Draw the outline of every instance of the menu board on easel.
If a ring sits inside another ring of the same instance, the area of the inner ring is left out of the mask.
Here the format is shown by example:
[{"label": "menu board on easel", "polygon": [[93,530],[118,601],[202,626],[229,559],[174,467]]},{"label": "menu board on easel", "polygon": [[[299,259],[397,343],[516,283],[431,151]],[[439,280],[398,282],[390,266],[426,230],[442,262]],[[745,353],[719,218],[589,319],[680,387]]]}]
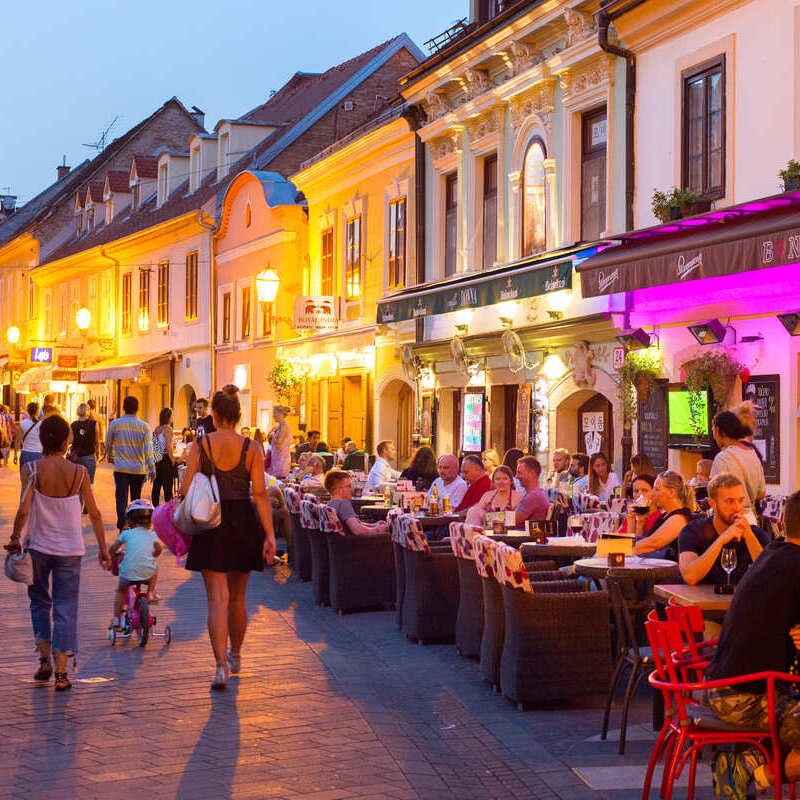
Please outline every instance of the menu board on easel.
[{"label": "menu board on easel", "polygon": [[638,421],[637,452],[646,454],[651,459],[656,475],[667,469],[667,381],[658,379],[653,386],[649,397],[646,403],[638,402]]},{"label": "menu board on easel", "polygon": [[744,386],[743,397],[755,404],[756,421],[753,442],[762,459],[766,483],[771,484],[780,484],[780,419],[779,415],[780,375],[771,375],[751,376]]},{"label": "menu board on easel", "polygon": [[530,384],[522,384],[518,386],[516,410],[516,423],[515,446],[527,454],[530,446],[530,408],[531,390],[532,388]]}]

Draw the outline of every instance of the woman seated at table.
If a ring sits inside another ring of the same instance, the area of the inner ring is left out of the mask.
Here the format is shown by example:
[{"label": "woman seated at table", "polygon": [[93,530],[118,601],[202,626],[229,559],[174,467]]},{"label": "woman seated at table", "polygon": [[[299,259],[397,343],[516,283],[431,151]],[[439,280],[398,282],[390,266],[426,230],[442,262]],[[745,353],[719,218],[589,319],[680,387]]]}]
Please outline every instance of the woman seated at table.
[{"label": "woman seated at table", "polygon": [[331,496],[328,506],[334,509],[346,533],[353,535],[363,535],[384,533],[386,523],[380,522],[369,524],[362,522],[358,517],[352,504],[353,488],[351,477],[346,471],[332,470],[327,473],[324,480],[324,486]]},{"label": "woman seated at table", "polygon": [[308,465],[309,460],[312,455],[310,452],[304,452],[299,455],[297,465],[287,476],[287,481],[294,481],[301,482],[310,472]]},{"label": "woman seated at table", "polygon": [[[629,505],[627,516],[622,522],[619,531],[621,533],[635,534],[637,536],[648,536],[653,530],[661,516],[661,512],[656,504],[653,487],[656,479],[652,474],[642,474],[635,477],[632,484],[633,502]],[[644,505],[649,509],[646,514],[638,513],[635,509]]]},{"label": "woman seated at table", "polygon": [[319,455],[313,454],[308,460],[308,474],[302,480],[300,485],[304,488],[323,487],[324,483],[325,462]]},{"label": "woman seated at table", "polygon": [[514,487],[513,475],[508,467],[502,465],[495,468],[492,480],[493,489],[485,493],[477,503],[468,510],[465,522],[468,525],[484,527],[486,514],[496,512],[502,512],[514,510],[520,503],[522,496]]},{"label": "woman seated at table", "polygon": [[482,456],[482,462],[485,469],[490,478],[492,478],[495,471],[500,464],[500,460],[499,455],[495,449],[487,449]]},{"label": "woman seated at table", "polygon": [[598,452],[591,455],[589,467],[588,494],[596,496],[603,502],[614,496],[614,489],[620,485],[619,479],[616,473],[611,471],[607,457],[602,452]]},{"label": "woman seated at table", "polygon": [[634,499],[639,495],[634,493],[633,487],[633,483],[636,477],[640,475],[648,475],[655,476],[655,471],[651,459],[644,453],[632,455],[629,464],[629,468],[622,480],[623,490],[622,495],[627,498]]},{"label": "woman seated at table", "polygon": [[400,473],[400,479],[412,481],[416,490],[421,491],[428,491],[438,476],[437,466],[435,454],[431,447],[427,446],[420,446],[416,451],[407,467]]},{"label": "woman seated at table", "polygon": [[678,538],[681,531],[693,517],[689,507],[693,504],[692,488],[687,485],[680,474],[673,471],[666,471],[658,476],[653,487],[653,499],[658,508],[663,512],[648,535],[638,540],[635,546],[635,554],[667,559],[677,561],[678,551]]}]

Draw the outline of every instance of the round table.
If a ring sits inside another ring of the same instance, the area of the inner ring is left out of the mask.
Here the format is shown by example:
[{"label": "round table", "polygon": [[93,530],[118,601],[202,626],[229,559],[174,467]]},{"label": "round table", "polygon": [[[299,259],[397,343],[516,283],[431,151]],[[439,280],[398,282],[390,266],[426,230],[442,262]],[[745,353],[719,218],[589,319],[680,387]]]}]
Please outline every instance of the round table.
[{"label": "round table", "polygon": [[548,559],[579,559],[594,560],[586,557],[592,556],[596,549],[596,543],[588,543],[582,540],[571,537],[548,537],[547,544],[537,543],[524,543],[523,556],[538,557]]},{"label": "round table", "polygon": [[366,505],[362,505],[360,509],[356,509],[358,514],[372,521],[384,521],[387,519],[388,513],[394,506],[383,504],[368,504]]},{"label": "round table", "polygon": [[353,497],[351,501],[357,513],[362,508],[369,505],[380,505],[384,503],[384,497],[381,495],[364,495],[360,497]]},{"label": "round table", "polygon": [[610,567],[607,557],[582,558],[574,562],[575,572],[581,576],[596,579],[605,578],[609,576],[622,577],[629,577],[639,580],[654,583],[660,581],[672,581],[681,577],[677,562],[664,559],[646,558],[635,556],[625,558],[625,565],[621,567]]}]

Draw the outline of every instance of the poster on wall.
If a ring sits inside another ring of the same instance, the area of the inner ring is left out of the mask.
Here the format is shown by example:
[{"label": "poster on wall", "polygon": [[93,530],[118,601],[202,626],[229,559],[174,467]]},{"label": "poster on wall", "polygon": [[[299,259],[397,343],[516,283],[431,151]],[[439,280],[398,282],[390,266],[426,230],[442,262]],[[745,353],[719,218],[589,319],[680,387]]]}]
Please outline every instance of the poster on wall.
[{"label": "poster on wall", "polygon": [[751,376],[743,388],[743,399],[752,401],[755,407],[756,421],[753,442],[762,459],[766,483],[773,484],[780,484],[780,424],[779,411],[780,375],[763,375],[761,376]]},{"label": "poster on wall", "polygon": [[465,391],[464,395],[463,404],[462,451],[469,453],[478,453],[482,451],[483,447],[484,407],[484,392]]},{"label": "poster on wall", "polygon": [[530,408],[531,392],[532,388],[530,384],[523,384],[518,387],[516,408],[517,412],[516,419],[516,423],[515,446],[525,452],[527,451],[530,441]]},{"label": "poster on wall", "polygon": [[602,445],[602,435],[604,428],[604,414],[602,411],[596,412],[582,412],[582,428],[584,432],[585,446],[585,452],[590,457],[596,453],[600,452]]},{"label": "poster on wall", "polygon": [[433,405],[434,398],[432,394],[423,394],[421,400],[421,425],[420,436],[422,444],[430,444],[432,435]]}]

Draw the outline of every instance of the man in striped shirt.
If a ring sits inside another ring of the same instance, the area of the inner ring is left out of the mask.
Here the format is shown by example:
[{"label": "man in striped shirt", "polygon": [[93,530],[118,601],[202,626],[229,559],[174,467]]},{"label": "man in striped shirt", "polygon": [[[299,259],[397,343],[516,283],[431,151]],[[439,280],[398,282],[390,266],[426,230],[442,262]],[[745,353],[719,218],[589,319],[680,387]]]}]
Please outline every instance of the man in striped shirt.
[{"label": "man in striped shirt", "polygon": [[110,423],[106,443],[106,455],[108,462],[114,465],[114,474],[117,517],[117,528],[123,530],[129,493],[131,501],[140,498],[142,487],[146,478],[153,480],[155,476],[155,465],[152,446],[152,436],[148,425],[137,416],[139,404],[137,397],[129,396],[123,400],[124,415]]}]

